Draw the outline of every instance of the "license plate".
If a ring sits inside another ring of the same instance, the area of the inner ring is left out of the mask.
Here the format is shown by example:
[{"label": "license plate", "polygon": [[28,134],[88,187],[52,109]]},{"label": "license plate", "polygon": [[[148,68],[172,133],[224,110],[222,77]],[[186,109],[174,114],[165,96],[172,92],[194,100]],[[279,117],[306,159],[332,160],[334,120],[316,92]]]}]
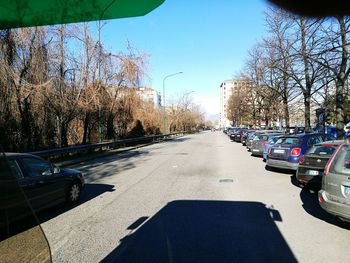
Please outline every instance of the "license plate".
[{"label": "license plate", "polygon": [[313,170],[309,170],[308,169],[307,174],[310,175],[314,176],[319,175],[319,171]]},{"label": "license plate", "polygon": [[274,149],[274,153],[284,154],[285,151],[282,149]]},{"label": "license plate", "polygon": [[259,150],[257,149],[252,149],[253,152],[259,152]]},{"label": "license plate", "polygon": [[346,194],[350,194],[350,187],[346,186],[344,186],[344,193]]}]

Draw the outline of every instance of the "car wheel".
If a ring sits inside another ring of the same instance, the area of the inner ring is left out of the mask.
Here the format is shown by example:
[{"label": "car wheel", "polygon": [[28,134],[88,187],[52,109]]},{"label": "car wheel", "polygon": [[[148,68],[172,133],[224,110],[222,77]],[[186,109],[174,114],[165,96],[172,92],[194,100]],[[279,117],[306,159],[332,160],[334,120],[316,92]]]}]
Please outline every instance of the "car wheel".
[{"label": "car wheel", "polygon": [[70,203],[75,203],[79,201],[81,194],[82,188],[79,182],[73,182],[69,188],[67,197],[67,201]]}]

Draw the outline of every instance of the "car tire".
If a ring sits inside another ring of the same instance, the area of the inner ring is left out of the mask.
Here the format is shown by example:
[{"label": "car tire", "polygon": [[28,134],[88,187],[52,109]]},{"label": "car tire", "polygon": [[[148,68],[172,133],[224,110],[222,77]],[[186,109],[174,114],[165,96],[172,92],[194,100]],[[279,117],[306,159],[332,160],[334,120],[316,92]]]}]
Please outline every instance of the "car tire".
[{"label": "car tire", "polygon": [[67,197],[67,202],[72,204],[77,203],[80,199],[81,194],[82,192],[82,188],[80,183],[76,181],[74,181],[70,186],[68,190]]}]

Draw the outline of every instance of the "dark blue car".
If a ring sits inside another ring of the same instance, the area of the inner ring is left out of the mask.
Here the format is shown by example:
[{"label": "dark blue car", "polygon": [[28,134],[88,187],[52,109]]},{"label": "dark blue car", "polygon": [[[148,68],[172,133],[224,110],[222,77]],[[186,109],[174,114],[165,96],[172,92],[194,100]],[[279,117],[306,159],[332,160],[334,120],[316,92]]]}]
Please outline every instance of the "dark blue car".
[{"label": "dark blue car", "polygon": [[293,170],[297,170],[300,158],[315,144],[334,139],[330,134],[326,134],[309,133],[311,134],[301,134],[285,136],[280,137],[278,141],[271,147],[270,147],[267,160],[267,167],[272,167],[276,168]]},{"label": "dark blue car", "polygon": [[[9,166],[9,168],[26,195],[34,211],[38,211],[55,205],[59,203],[67,201],[71,203],[75,203],[79,201],[84,185],[84,177],[80,171],[69,169],[61,169],[50,162],[43,159],[35,155],[19,153],[5,153]],[[14,209],[16,206],[16,198],[14,195],[12,205]],[[0,185],[0,190],[4,189],[5,185]]]}]

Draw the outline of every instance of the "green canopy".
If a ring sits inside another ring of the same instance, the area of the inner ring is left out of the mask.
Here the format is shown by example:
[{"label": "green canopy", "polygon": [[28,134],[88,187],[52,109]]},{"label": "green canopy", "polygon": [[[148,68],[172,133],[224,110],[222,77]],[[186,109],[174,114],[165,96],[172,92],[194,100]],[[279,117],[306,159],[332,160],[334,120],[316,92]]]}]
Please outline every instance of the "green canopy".
[{"label": "green canopy", "polygon": [[138,16],[142,16],[150,12],[162,4],[165,0],[0,0],[0,29],[37,26],[93,21],[100,20]]}]

